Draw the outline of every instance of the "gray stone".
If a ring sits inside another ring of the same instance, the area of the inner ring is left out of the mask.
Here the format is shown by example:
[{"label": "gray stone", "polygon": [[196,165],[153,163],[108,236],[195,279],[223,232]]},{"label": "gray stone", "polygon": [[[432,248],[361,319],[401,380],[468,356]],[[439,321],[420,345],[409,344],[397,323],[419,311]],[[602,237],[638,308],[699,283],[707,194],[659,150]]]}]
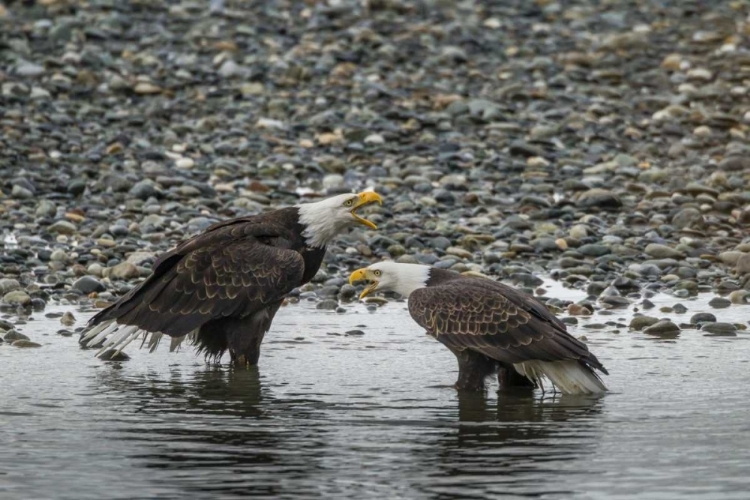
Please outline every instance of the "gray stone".
[{"label": "gray stone", "polygon": [[7,342],[12,342],[18,340],[29,340],[29,337],[15,330],[10,330],[3,336],[3,340]]},{"label": "gray stone", "polygon": [[137,251],[132,253],[127,257],[126,262],[130,263],[136,266],[141,266],[146,262],[150,260],[155,260],[157,257],[156,253],[152,252],[141,251]]},{"label": "gray stone", "polygon": [[715,336],[735,336],[737,330],[736,326],[730,323],[718,322],[713,323],[707,323],[702,326],[701,330],[712,334]]},{"label": "gray stone", "polygon": [[3,297],[3,302],[13,305],[27,306],[31,304],[31,297],[26,293],[20,290],[16,290],[6,293]]},{"label": "gray stone", "polygon": [[593,257],[598,257],[609,254],[611,252],[610,248],[604,245],[596,244],[587,244],[583,245],[577,249],[578,252],[586,256]]},{"label": "gray stone", "polygon": [[470,115],[484,121],[491,121],[502,116],[501,110],[502,108],[497,104],[491,101],[483,99],[474,99],[468,102],[468,110]]},{"label": "gray stone", "polygon": [[146,179],[137,183],[129,190],[129,194],[135,198],[143,200],[146,200],[151,197],[155,197],[161,194],[161,192],[157,187],[154,182],[148,179]]},{"label": "gray stone", "polygon": [[697,324],[709,322],[716,322],[717,319],[716,316],[710,313],[704,313],[697,313],[693,315],[690,319],[690,324]]},{"label": "gray stone", "polygon": [[577,200],[576,205],[581,208],[615,209],[621,207],[622,203],[619,197],[611,191],[598,188],[594,188],[582,193]]},{"label": "gray stone", "polygon": [[0,280],[0,294],[5,294],[12,291],[19,290],[21,286],[18,280],[10,278],[4,278]]},{"label": "gray stone", "polygon": [[684,258],[684,254],[668,246],[661,244],[652,243],[647,245],[644,251],[648,255],[657,259],[680,259]]},{"label": "gray stone", "polygon": [[99,359],[110,362],[126,361],[131,358],[125,353],[121,351],[119,352],[115,349],[109,349],[99,355]]},{"label": "gray stone", "polygon": [[696,229],[702,229],[706,223],[700,210],[693,208],[684,208],[675,214],[672,219],[672,225],[679,229],[691,228]]},{"label": "gray stone", "polygon": [[54,217],[56,214],[56,208],[55,203],[49,200],[43,199],[38,204],[35,210],[35,215],[38,217]]},{"label": "gray stone", "polygon": [[325,310],[335,310],[338,306],[338,301],[336,300],[331,299],[327,299],[320,302],[316,305],[316,309]]},{"label": "gray stone", "polygon": [[656,323],[643,329],[643,332],[647,334],[652,335],[659,336],[663,338],[674,338],[680,334],[680,328],[670,320],[661,320]]},{"label": "gray stone", "polygon": [[635,316],[631,321],[629,326],[631,330],[635,330],[640,331],[647,327],[649,327],[659,322],[658,318],[647,316]]},{"label": "gray stone", "polygon": [[42,345],[38,343],[30,341],[31,340],[15,340],[11,345],[12,347],[23,348],[38,348],[42,347]]},{"label": "gray stone", "polygon": [[725,308],[730,307],[732,303],[731,302],[730,300],[722,297],[715,297],[708,303],[710,307],[717,308]]},{"label": "gray stone", "polygon": [[40,76],[45,73],[45,68],[42,66],[34,63],[28,62],[24,62],[16,67],[15,72],[18,76],[32,78]]},{"label": "gray stone", "polygon": [[750,254],[742,254],[737,260],[735,266],[735,270],[738,275],[742,276],[750,274]]},{"label": "gray stone", "polygon": [[356,288],[348,283],[341,286],[338,296],[340,300],[349,301],[356,297]]},{"label": "gray stone", "polygon": [[63,315],[60,319],[61,324],[65,325],[66,326],[71,326],[75,324],[76,320],[74,316],[71,312],[67,311]]},{"label": "gray stone", "polygon": [[66,220],[61,220],[54,223],[47,228],[48,232],[67,235],[71,235],[76,234],[77,230],[76,226],[72,223]]},{"label": "gray stone", "polygon": [[118,279],[129,280],[135,278],[139,276],[139,272],[137,268],[134,264],[127,262],[123,262],[111,268],[109,273],[109,277],[113,279]]},{"label": "gray stone", "polygon": [[14,185],[11,191],[11,196],[16,199],[29,199],[34,196],[33,192],[26,188],[22,186],[18,185]]},{"label": "gray stone", "polygon": [[83,276],[77,280],[73,283],[72,288],[80,291],[86,295],[96,292],[102,292],[105,290],[105,286],[100,282],[96,279],[90,276]]}]

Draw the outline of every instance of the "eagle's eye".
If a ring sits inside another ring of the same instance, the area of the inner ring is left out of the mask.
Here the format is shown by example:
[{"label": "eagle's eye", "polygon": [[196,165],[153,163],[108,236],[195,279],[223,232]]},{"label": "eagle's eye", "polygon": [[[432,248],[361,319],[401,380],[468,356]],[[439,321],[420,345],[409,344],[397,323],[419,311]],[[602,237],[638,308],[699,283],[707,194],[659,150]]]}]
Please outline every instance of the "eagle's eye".
[{"label": "eagle's eye", "polygon": [[380,270],[375,270],[373,274],[375,275],[373,276],[380,277],[382,273]]},{"label": "eagle's eye", "polygon": [[343,205],[346,207],[351,207],[353,205],[354,201],[354,199],[349,198],[351,199],[346,200]]}]

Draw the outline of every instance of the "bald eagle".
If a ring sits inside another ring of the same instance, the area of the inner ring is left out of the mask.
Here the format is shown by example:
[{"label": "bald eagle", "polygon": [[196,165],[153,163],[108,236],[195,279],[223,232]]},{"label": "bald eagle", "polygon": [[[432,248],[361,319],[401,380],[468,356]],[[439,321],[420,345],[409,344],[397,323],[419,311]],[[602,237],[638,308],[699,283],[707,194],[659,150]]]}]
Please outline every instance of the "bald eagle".
[{"label": "bald eagle", "polygon": [[487,278],[466,276],[458,273],[422,265],[382,262],[354,271],[350,276],[350,284],[362,280],[372,282],[363,290],[360,299],[375,291],[393,291],[408,298],[408,308],[411,316],[418,324],[456,355],[459,365],[458,389],[483,390],[485,377],[497,370],[501,386],[530,384],[540,386],[545,375],[563,394],[590,394],[606,392],[606,388],[594,371],[595,369],[607,374],[606,369],[588,349],[586,345],[569,334],[564,324],[542,304],[532,297],[503,284]]},{"label": "bald eagle", "polygon": [[234,363],[254,365],[258,362],[261,342],[284,298],[293,289],[310,281],[321,266],[328,242],[348,227],[359,223],[375,230],[375,224],[357,215],[356,211],[366,205],[383,201],[374,191],[356,194],[343,194],[313,203],[302,204],[257,215],[235,218],[214,224],[204,232],[181,243],[158,258],[149,277],[114,303],[94,316],[80,339],[85,346],[103,345],[99,354],[114,348],[117,352],[140,336],[153,352],[163,335],[170,336],[173,351],[189,334],[200,350],[217,361],[227,349]]}]

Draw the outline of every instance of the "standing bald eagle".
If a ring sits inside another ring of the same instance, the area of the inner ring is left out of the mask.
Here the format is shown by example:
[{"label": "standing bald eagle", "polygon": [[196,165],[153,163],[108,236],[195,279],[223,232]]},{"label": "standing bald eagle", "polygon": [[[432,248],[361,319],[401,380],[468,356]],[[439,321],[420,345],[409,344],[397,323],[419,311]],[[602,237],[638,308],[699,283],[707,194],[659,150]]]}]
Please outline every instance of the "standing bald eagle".
[{"label": "standing bald eagle", "polygon": [[120,350],[140,335],[153,351],[164,334],[172,337],[172,350],[190,333],[200,350],[217,361],[227,349],[236,364],[257,364],[261,342],[284,298],[293,289],[310,281],[317,272],[323,260],[327,243],[346,228],[358,223],[375,230],[375,224],[356,215],[357,209],[374,202],[382,203],[381,197],[372,191],[358,194],[344,194],[313,203],[302,204],[258,215],[236,218],[214,224],[203,233],[183,242],[157,259],[150,276],[116,302],[93,317],[81,339],[82,344],[93,347],[103,342],[101,353],[110,348]]},{"label": "standing bald eagle", "polygon": [[517,385],[521,382],[539,384],[544,375],[564,394],[589,394],[606,392],[606,388],[593,370],[608,372],[584,344],[569,334],[564,324],[543,305],[532,297],[500,283],[486,278],[464,276],[457,273],[421,265],[381,262],[353,272],[350,277],[350,283],[361,280],[372,282],[361,294],[360,299],[375,291],[394,291],[408,298],[408,308],[413,319],[457,356],[459,364],[459,377],[455,387],[460,389],[483,390],[485,377],[498,369],[501,386]]}]

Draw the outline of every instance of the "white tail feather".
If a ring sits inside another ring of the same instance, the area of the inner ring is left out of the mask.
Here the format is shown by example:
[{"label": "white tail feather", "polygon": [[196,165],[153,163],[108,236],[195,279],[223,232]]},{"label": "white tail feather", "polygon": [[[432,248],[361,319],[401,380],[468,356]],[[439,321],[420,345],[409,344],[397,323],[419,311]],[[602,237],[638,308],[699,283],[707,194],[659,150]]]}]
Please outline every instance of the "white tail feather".
[{"label": "white tail feather", "polygon": [[542,376],[546,376],[558,390],[564,394],[576,395],[587,394],[599,394],[607,391],[606,387],[593,371],[575,360],[550,362],[538,361],[529,361],[513,365],[517,371],[540,385]]},{"label": "white tail feather", "polygon": [[86,346],[93,347],[104,341],[108,336],[116,331],[121,325],[120,325],[113,321],[111,321],[107,326],[92,338],[86,342]]},{"label": "white tail feather", "polygon": [[91,339],[98,335],[99,333],[112,324],[113,320],[109,320],[111,321],[107,321],[100,323],[102,324],[97,325],[87,332],[81,339],[81,343],[87,343]]},{"label": "white tail feather", "polygon": [[199,329],[196,329],[183,336],[179,337],[172,337],[170,345],[170,352],[172,352],[179,348],[183,341],[187,340],[194,341]]},{"label": "white tail feather", "polygon": [[[80,342],[85,346],[89,347],[100,346],[99,351],[95,354],[98,357],[109,349],[116,349],[116,353],[120,352],[133,341],[142,336],[141,348],[146,344],[150,352],[154,352],[158,346],[164,334],[161,332],[150,332],[139,329],[138,326],[119,324],[114,320],[109,320],[93,327],[82,335]],[[194,339],[197,329],[184,336],[171,339],[170,347],[170,351],[175,351],[186,338]]]},{"label": "white tail feather", "polygon": [[122,343],[127,341],[132,336],[136,336],[139,334],[137,326],[121,325],[121,327],[117,329],[115,333],[106,339],[99,350],[96,355],[97,357],[107,350],[115,348]]},{"label": "white tail feather", "polygon": [[[160,332],[152,332],[149,339],[148,343],[149,353],[153,353],[159,345],[160,341],[164,334]],[[145,337],[144,340],[145,343]]]},{"label": "white tail feather", "polygon": [[187,335],[184,336],[171,338],[170,347],[170,352],[174,352],[181,344],[185,339]]}]

